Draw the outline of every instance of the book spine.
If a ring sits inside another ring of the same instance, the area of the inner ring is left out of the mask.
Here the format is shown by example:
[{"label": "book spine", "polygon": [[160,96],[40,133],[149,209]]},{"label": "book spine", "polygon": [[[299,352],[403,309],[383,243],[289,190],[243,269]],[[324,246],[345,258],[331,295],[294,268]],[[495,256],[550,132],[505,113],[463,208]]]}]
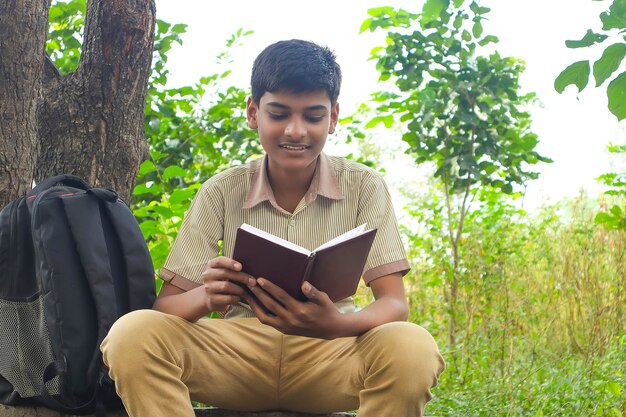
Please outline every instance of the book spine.
[{"label": "book spine", "polygon": [[315,258],[316,254],[315,252],[312,252],[309,256],[307,260],[307,264],[302,278],[301,282],[308,281],[311,273]]}]

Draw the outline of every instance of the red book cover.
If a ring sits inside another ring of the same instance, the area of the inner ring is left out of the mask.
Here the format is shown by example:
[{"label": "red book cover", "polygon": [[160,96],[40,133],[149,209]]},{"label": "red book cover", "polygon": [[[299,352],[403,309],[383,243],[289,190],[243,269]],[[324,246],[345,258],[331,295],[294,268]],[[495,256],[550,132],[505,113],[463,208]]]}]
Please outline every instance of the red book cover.
[{"label": "red book cover", "polygon": [[301,290],[302,281],[308,280],[314,287],[328,294],[331,300],[335,302],[355,294],[377,229],[365,230],[365,225],[360,226],[332,240],[312,252],[306,249],[244,223],[237,232],[233,258],[242,264],[243,270],[254,277],[263,277],[281,287],[295,299],[307,300]]}]

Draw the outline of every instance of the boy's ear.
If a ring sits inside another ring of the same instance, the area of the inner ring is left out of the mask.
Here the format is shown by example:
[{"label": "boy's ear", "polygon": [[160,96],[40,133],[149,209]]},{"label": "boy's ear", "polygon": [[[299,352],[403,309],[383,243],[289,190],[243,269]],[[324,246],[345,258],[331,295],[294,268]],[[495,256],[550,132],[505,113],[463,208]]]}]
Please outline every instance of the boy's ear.
[{"label": "boy's ear", "polygon": [[330,120],[330,124],[328,132],[329,134],[333,134],[335,130],[336,126],[338,122],[339,107],[339,103],[335,103],[331,108]]},{"label": "boy's ear", "polygon": [[257,129],[258,127],[257,119],[258,109],[257,103],[254,101],[252,97],[249,97],[247,101],[247,105],[246,109],[248,124],[251,129]]}]

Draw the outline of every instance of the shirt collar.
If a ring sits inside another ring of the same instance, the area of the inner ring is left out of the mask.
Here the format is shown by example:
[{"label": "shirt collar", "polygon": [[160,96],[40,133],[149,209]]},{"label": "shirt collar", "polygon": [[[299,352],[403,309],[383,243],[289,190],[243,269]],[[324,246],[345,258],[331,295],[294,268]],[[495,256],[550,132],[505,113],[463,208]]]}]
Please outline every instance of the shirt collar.
[{"label": "shirt collar", "polygon": [[[325,154],[321,153],[318,158],[316,168],[310,185],[304,197],[306,204],[310,204],[320,195],[332,199],[339,200],[344,198],[329,157]],[[254,171],[249,190],[243,205],[244,209],[251,208],[264,201],[269,201],[273,206],[277,206],[273,192],[269,180],[267,171],[268,158],[266,154],[259,163],[253,164],[256,168]]]}]

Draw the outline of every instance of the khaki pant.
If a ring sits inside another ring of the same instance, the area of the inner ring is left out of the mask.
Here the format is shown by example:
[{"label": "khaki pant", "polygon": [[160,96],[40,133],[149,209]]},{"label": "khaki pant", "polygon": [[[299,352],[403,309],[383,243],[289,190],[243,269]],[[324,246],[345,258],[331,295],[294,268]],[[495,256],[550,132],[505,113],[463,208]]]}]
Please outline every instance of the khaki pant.
[{"label": "khaki pant", "polygon": [[431,335],[419,326],[404,322],[394,322],[373,329],[361,336],[327,340],[285,335],[253,318],[225,320],[203,319],[194,324],[177,317],[150,310],[141,310],[128,314],[117,321],[102,344],[105,362],[128,412],[131,417],[165,417],[194,416],[190,399],[227,409],[246,411],[283,410],[318,413],[359,409],[359,417],[399,417],[420,416],[443,369],[443,360]]}]

